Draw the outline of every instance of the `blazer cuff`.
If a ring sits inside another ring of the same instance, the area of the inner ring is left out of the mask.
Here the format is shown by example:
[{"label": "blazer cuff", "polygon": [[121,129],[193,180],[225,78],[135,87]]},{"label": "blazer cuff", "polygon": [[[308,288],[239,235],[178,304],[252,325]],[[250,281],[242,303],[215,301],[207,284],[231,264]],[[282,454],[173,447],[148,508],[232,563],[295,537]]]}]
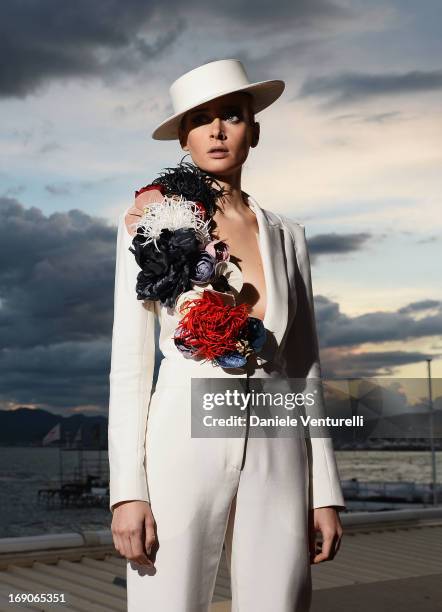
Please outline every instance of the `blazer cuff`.
[{"label": "blazer cuff", "polygon": [[118,480],[115,480],[110,490],[110,510],[113,514],[114,509],[113,506],[118,503],[124,501],[136,500],[143,501],[150,503],[147,484],[146,475],[143,469],[135,478],[133,474],[126,474],[126,477],[119,474]]}]

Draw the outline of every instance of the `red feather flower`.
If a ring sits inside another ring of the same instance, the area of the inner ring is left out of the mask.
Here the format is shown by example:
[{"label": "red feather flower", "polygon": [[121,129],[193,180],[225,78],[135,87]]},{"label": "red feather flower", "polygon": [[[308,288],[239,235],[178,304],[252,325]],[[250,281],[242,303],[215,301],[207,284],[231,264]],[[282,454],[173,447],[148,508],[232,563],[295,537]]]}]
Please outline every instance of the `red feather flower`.
[{"label": "red feather flower", "polygon": [[202,297],[191,300],[185,302],[187,311],[178,324],[175,336],[194,351],[194,356],[202,356],[208,359],[213,359],[237,348],[238,336],[247,324],[249,306],[244,303],[235,306],[225,305],[219,295],[210,291],[202,291]]}]

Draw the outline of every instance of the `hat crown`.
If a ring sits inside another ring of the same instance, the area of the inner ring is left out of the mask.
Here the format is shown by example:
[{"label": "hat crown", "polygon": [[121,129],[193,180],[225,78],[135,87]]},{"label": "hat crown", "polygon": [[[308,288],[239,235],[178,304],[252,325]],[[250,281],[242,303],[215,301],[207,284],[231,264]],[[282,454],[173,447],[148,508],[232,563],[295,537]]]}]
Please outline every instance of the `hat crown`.
[{"label": "hat crown", "polygon": [[276,100],[283,92],[285,85],[284,81],[277,79],[266,80],[251,83],[241,62],[236,59],[223,59],[213,61],[197,67],[187,72],[174,81],[169,89],[170,97],[174,111],[173,114],[159,124],[152,133],[152,138],[159,140],[171,140],[179,138],[179,124],[186,112],[216,98],[232,93],[242,91],[252,96],[253,102],[253,110],[255,114],[266,108]]},{"label": "hat crown", "polygon": [[180,113],[194,106],[198,106],[201,102],[201,98],[210,99],[218,97],[229,91],[246,87],[250,84],[247,74],[241,62],[235,59],[224,59],[210,62],[187,72],[174,81],[169,90],[173,106],[174,113]]}]

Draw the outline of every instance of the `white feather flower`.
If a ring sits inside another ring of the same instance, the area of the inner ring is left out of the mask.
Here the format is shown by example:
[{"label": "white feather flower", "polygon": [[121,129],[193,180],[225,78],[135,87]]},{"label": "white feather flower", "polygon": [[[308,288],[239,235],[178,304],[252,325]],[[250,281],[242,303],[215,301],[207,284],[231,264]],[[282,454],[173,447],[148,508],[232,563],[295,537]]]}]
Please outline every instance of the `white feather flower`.
[{"label": "white feather flower", "polygon": [[194,229],[197,236],[203,247],[211,241],[209,229],[210,220],[204,221],[201,210],[195,202],[187,200],[182,196],[174,196],[164,196],[162,202],[154,202],[145,207],[141,219],[137,222],[136,227],[146,239],[142,246],[153,241],[156,247],[156,239],[160,236],[162,229],[169,229],[171,232],[181,228],[190,228]]}]

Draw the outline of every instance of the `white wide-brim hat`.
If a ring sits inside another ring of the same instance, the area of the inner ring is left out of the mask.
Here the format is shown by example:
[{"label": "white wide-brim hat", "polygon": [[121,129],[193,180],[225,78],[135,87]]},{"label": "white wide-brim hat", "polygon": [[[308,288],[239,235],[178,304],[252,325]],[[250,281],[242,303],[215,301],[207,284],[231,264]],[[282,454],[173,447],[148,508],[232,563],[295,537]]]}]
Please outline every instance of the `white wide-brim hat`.
[{"label": "white wide-brim hat", "polygon": [[158,140],[171,140],[178,139],[178,128],[182,117],[187,111],[204,103],[229,93],[243,91],[252,94],[254,112],[257,113],[269,106],[281,95],[285,87],[285,82],[281,80],[268,80],[251,83],[241,62],[235,59],[223,59],[207,63],[187,72],[173,82],[169,90],[172,102],[174,113],[158,125],[152,133],[152,138]]}]

